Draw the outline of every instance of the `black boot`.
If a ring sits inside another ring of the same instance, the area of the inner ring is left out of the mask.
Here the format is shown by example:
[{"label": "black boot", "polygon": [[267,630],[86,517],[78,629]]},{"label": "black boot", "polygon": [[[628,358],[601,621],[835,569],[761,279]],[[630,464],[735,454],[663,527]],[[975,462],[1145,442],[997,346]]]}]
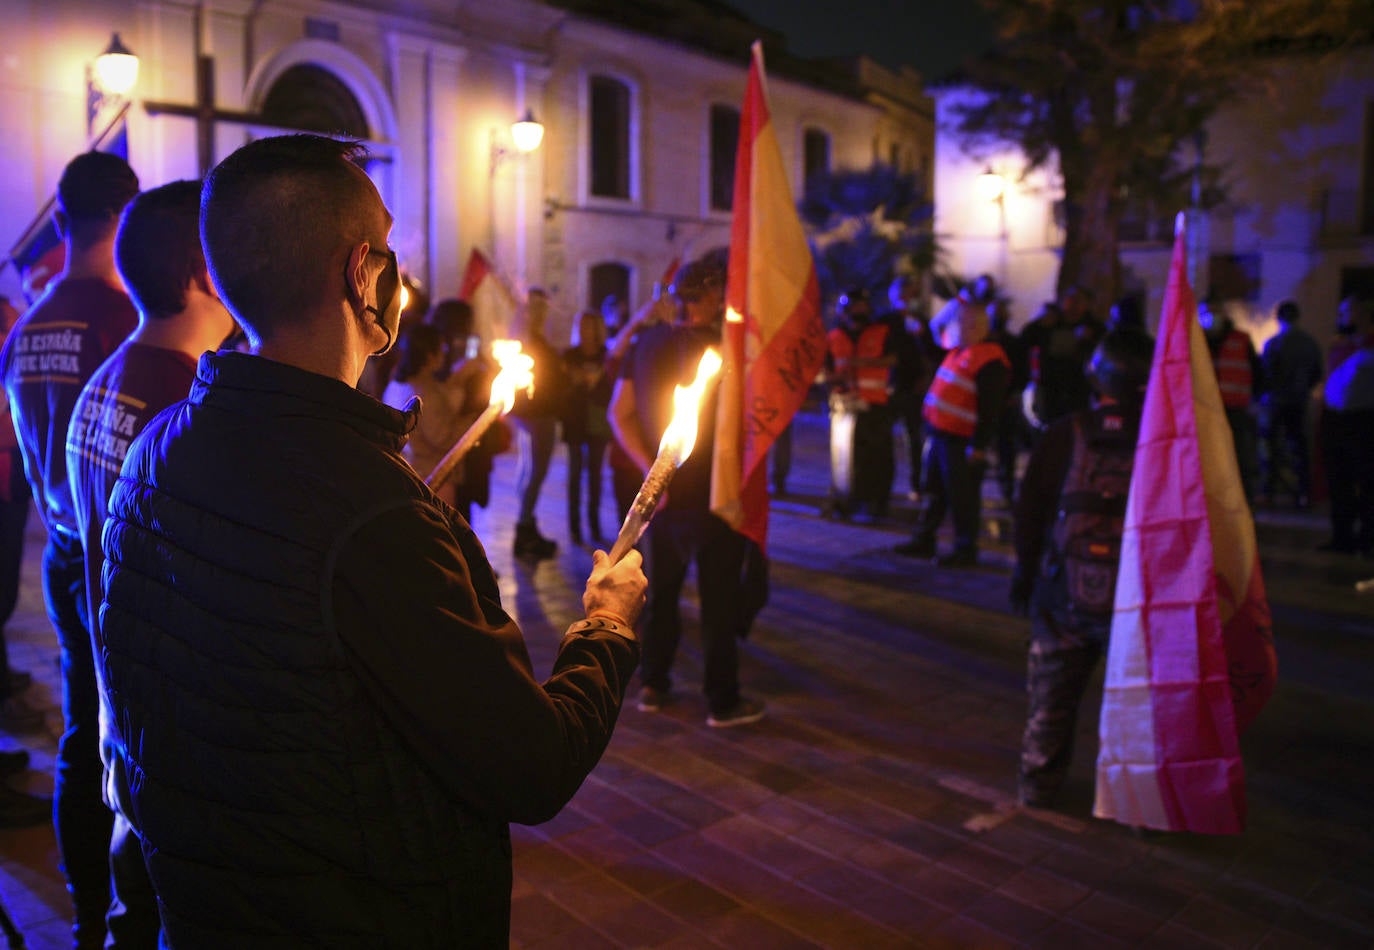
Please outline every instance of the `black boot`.
[{"label": "black boot", "polygon": [[557,550],[556,542],[541,535],[534,522],[517,524],[513,551],[516,558],[544,559],[553,557]]}]

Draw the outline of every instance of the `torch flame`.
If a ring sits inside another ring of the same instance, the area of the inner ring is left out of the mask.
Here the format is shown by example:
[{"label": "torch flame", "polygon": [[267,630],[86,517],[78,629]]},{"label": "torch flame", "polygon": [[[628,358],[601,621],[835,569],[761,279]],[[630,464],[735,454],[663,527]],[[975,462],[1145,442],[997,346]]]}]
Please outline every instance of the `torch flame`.
[{"label": "torch flame", "polygon": [[660,455],[671,455],[679,466],[691,454],[697,438],[699,410],[708,383],[720,370],[722,363],[720,355],[713,349],[708,348],[702,354],[693,383],[689,387],[676,386],[674,393],[674,413],[670,423],[663,433],[659,448]]},{"label": "torch flame", "polygon": [[742,323],[744,319],[733,307],[727,307],[725,318],[726,322],[733,323]]},{"label": "torch flame", "polygon": [[524,389],[528,393],[533,387],[533,357],[521,352],[521,342],[513,340],[494,340],[492,344],[492,354],[501,368],[491,386],[490,406],[500,406],[503,415],[511,410],[517,390]]}]

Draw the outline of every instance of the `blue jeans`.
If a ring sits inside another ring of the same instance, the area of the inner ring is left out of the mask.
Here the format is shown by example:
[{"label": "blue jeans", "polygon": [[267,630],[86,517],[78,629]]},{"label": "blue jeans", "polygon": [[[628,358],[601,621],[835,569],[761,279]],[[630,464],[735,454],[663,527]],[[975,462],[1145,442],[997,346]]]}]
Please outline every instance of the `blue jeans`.
[{"label": "blue jeans", "polygon": [[102,799],[103,769],[99,751],[99,705],[92,642],[88,632],[83,551],[78,539],[56,530],[50,532],[43,556],[42,577],[46,607],[60,646],[63,695],[64,728],[57,754],[54,806],[57,841],[75,910],[74,936],[77,947],[103,946],[106,916],[111,900],[109,857],[114,815]]}]

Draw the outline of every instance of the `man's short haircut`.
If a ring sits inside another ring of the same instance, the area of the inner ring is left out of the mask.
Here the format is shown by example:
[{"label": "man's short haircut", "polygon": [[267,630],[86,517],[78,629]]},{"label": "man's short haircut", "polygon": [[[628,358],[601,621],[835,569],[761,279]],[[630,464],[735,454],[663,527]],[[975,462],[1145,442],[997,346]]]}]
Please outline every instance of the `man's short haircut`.
[{"label": "man's short haircut", "polygon": [[117,218],[120,212],[139,191],[139,181],[133,170],[123,158],[109,153],[90,151],[77,156],[68,163],[59,182],[57,192],[59,207],[72,221],[111,220]]},{"label": "man's short haircut", "polygon": [[199,233],[200,182],[184,180],[170,183],[139,194],[125,209],[116,235],[115,254],[116,266],[135,305],[150,318],[159,319],[176,315],[186,307],[186,289],[191,283],[204,277],[206,266]]},{"label": "man's short haircut", "polygon": [[1276,316],[1279,321],[1288,324],[1294,323],[1298,321],[1300,316],[1300,311],[1296,302],[1291,300],[1286,300],[1278,305]]},{"label": "man's short haircut", "polygon": [[123,208],[139,192],[139,180],[124,158],[108,153],[91,151],[78,155],[65,167],[57,188],[58,206],[66,218],[68,233],[76,247],[83,247],[106,237],[113,229]]},{"label": "man's short haircut", "polygon": [[370,229],[368,214],[373,199],[364,177],[346,166],[366,153],[361,143],[305,134],[258,139],[234,152],[212,170],[206,180],[201,199],[201,234],[210,273],[227,307],[254,336],[269,337],[279,328],[300,321],[330,294],[340,291],[344,277],[341,257],[352,245],[381,237]]}]

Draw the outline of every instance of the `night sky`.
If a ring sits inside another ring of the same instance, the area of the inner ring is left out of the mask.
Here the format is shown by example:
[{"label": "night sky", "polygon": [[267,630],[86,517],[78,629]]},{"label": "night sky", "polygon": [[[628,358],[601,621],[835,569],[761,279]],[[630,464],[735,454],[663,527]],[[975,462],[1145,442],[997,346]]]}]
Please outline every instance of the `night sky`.
[{"label": "night sky", "polygon": [[804,57],[845,56],[862,53],[890,68],[908,64],[921,72],[926,81],[938,79],[958,65],[966,55],[980,51],[990,42],[991,25],[977,0],[727,0],[755,22],[786,34],[790,51]]}]

